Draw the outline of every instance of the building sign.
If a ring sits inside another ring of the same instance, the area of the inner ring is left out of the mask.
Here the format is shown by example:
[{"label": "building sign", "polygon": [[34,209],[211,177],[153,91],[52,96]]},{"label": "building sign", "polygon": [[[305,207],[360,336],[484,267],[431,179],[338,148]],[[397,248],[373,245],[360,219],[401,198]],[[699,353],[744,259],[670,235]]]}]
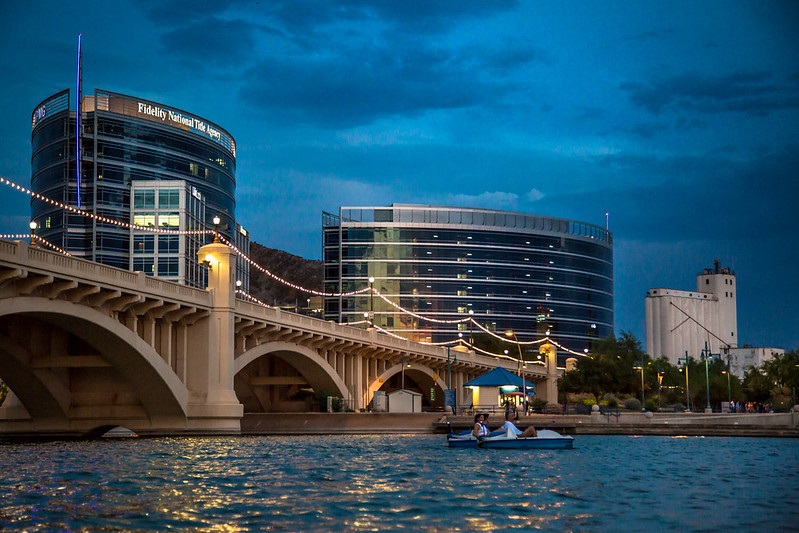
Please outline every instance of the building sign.
[{"label": "building sign", "polygon": [[236,153],[235,142],[231,136],[220,127],[208,121],[180,110],[156,103],[107,92],[97,91],[97,109],[118,113],[160,123],[188,131],[217,143],[225,148],[235,157]]},{"label": "building sign", "polygon": [[32,113],[32,129],[33,129],[48,117],[52,116],[69,108],[69,90],[64,90],[39,104]]}]

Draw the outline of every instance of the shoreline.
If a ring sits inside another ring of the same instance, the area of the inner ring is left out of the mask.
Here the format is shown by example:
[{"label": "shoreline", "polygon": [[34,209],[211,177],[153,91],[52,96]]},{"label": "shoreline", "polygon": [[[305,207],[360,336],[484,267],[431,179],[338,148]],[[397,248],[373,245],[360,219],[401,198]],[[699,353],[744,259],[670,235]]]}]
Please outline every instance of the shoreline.
[{"label": "shoreline", "polygon": [[[554,415],[536,414],[520,417],[517,424],[521,429],[532,424],[538,429],[551,429],[568,435],[650,435],[673,436],[723,436],[799,438],[799,410],[786,413],[747,413],[743,414],[699,413],[643,413],[621,411],[618,416],[595,412],[589,415]],[[245,414],[241,424],[241,435],[323,435],[346,434],[442,434],[472,428],[474,417],[449,415],[440,413],[269,413],[265,414]],[[500,417],[489,417],[489,424],[492,428],[499,425]]]}]

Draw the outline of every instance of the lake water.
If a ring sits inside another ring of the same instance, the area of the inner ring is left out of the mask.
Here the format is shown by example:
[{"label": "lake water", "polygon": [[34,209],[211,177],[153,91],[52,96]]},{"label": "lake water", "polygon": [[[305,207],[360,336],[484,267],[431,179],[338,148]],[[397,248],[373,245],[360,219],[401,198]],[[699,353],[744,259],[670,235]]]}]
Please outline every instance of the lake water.
[{"label": "lake water", "polygon": [[796,439],[597,436],[577,436],[574,450],[522,451],[446,448],[444,435],[370,435],[364,436],[164,438],[18,443],[0,443],[0,529],[33,531],[54,530],[113,531],[117,530],[244,531],[388,531],[392,530],[451,531],[495,530],[604,531],[796,531],[799,526],[799,443]]}]

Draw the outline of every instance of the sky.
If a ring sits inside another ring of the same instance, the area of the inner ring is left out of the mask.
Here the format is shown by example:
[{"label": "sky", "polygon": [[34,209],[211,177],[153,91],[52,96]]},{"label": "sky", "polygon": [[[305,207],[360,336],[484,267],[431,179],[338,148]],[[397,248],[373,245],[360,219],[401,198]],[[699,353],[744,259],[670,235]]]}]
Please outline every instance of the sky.
[{"label": "sky", "polygon": [[[631,332],[645,345],[645,295],[650,288],[696,289],[696,275],[717,259],[736,273],[739,344],[795,349],[799,347],[799,1],[653,1],[346,0],[226,1],[195,0],[3,1],[0,23],[0,97],[7,117],[0,124],[0,175],[26,186],[30,180],[30,127],[33,108],[51,94],[74,86],[77,37],[82,34],[84,95],[97,88],[153,100],[215,122],[232,134],[237,143],[237,218],[257,243],[311,259],[321,259],[321,212],[337,212],[340,206],[376,206],[409,203],[500,209],[579,220],[609,226],[614,236],[615,332]],[[27,196],[0,185],[0,233],[27,233],[30,213]]]}]

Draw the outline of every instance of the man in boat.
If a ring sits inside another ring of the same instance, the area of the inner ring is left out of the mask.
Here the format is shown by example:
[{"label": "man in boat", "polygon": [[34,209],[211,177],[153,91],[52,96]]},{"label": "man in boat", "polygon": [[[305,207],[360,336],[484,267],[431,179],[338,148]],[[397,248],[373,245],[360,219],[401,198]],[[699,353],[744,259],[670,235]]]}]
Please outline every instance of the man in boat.
[{"label": "man in boat", "polygon": [[507,431],[509,428],[518,438],[529,437],[537,437],[537,432],[534,426],[530,425],[523,431],[518,428],[515,424],[516,418],[516,410],[513,408],[506,410],[505,417],[506,419],[503,425],[497,430]]}]

